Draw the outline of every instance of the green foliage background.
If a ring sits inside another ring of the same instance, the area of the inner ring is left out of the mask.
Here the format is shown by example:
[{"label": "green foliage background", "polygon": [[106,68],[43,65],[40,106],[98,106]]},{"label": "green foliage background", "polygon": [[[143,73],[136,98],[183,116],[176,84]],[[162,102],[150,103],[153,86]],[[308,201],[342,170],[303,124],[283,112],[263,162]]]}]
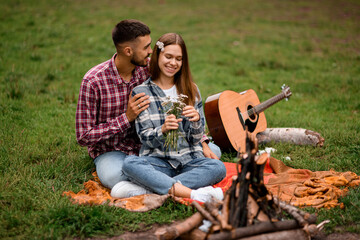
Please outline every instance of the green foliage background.
[{"label": "green foliage background", "polygon": [[[285,83],[291,87],[293,94],[289,102],[282,101],[265,111],[269,127],[293,127],[304,128],[319,132],[325,139],[325,146],[321,148],[283,144],[271,144],[278,150],[273,156],[284,161],[288,166],[318,170],[352,171],[360,175],[359,159],[360,153],[359,115],[360,103],[360,2],[355,0],[337,0],[319,1],[303,0],[293,1],[271,0],[267,1],[253,0],[224,1],[206,0],[190,1],[152,0],[86,1],[0,0],[0,33],[0,238],[7,239],[92,237],[117,235],[123,232],[148,229],[153,223],[167,223],[190,216],[193,212],[191,208],[168,201],[162,208],[145,213],[131,213],[121,209],[103,206],[80,206],[71,204],[67,198],[61,196],[63,191],[71,190],[76,192],[82,189],[82,183],[90,179],[94,166],[85,149],[78,145],[75,138],[75,114],[78,92],[83,75],[93,66],[110,58],[115,51],[111,39],[111,30],[121,19],[132,18],[141,20],[151,27],[153,42],[165,32],[179,32],[187,43],[193,76],[201,91],[204,100],[210,95],[226,90],[242,91],[253,88],[262,102],[279,93],[281,84]],[[345,204],[345,209],[320,210],[306,209],[319,215],[319,220],[331,219],[326,228],[327,232],[342,231],[360,232],[360,216],[359,187],[340,200]],[[226,155],[222,160],[231,161],[233,157]],[[283,160],[288,155],[292,160]]]}]

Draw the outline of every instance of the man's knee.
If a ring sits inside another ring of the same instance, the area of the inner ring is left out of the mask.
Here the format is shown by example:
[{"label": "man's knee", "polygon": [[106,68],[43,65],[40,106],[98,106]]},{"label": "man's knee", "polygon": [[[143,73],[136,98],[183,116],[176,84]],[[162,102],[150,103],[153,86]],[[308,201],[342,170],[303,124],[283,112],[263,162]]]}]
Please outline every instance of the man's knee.
[{"label": "man's knee", "polygon": [[103,185],[109,188],[111,188],[117,183],[121,181],[127,180],[127,177],[123,174],[122,170],[124,159],[123,154],[114,152],[110,152],[99,156],[100,157],[96,158],[94,162],[95,162],[97,174],[100,180]]}]

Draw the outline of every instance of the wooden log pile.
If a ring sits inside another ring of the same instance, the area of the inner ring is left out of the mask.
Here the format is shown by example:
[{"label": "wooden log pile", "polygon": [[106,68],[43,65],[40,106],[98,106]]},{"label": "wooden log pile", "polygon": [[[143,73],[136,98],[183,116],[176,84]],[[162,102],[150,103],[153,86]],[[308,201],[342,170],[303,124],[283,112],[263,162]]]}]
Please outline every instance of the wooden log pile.
[{"label": "wooden log pile", "polygon": [[[206,202],[203,206],[194,201],[192,204],[198,211],[192,216],[181,223],[173,226],[158,229],[155,233],[158,239],[206,239],[213,240],[242,239],[261,240],[265,239],[270,240],[275,239],[279,240],[298,239],[308,239],[317,234],[319,228],[315,225],[316,221],[316,216],[303,211],[293,206],[279,200],[271,195],[267,190],[263,181],[263,170],[268,157],[267,153],[263,153],[260,157],[256,155],[258,148],[258,141],[254,135],[248,134],[246,143],[247,149],[246,153],[238,156],[239,160],[238,165],[238,175],[234,177],[231,188],[226,193],[222,202],[214,199],[210,202]],[[210,221],[212,225],[207,233],[201,231],[197,228],[202,223],[204,219]],[[287,220],[283,220],[286,216]]]}]

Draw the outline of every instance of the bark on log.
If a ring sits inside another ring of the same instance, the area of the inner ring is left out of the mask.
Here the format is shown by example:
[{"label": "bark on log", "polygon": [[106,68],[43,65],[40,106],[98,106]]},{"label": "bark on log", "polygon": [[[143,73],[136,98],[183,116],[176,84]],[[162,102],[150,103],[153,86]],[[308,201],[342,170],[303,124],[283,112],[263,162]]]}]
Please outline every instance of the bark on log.
[{"label": "bark on log", "polygon": [[222,220],[220,221],[222,229],[226,229],[228,230],[232,229],[232,226],[228,224],[229,214],[230,196],[230,194],[226,194],[224,198],[223,204],[222,207]]},{"label": "bark on log", "polygon": [[[215,234],[213,234],[209,235],[208,240],[217,240],[232,239],[236,239],[257,235],[264,233],[283,231],[285,230],[301,228],[301,227],[296,220],[285,220],[287,221],[272,222],[262,222],[255,225],[253,225],[245,227],[238,228],[231,231],[225,231]],[[295,239],[297,238],[293,238],[291,239]]]},{"label": "bark on log", "polygon": [[198,202],[194,201],[192,202],[192,206],[194,206],[198,211],[199,212],[200,212],[202,216],[213,224],[215,224],[213,225],[219,224],[213,216],[201,206]]},{"label": "bark on log", "polygon": [[[232,229],[232,226],[227,223],[228,217],[228,213],[224,213],[228,211],[228,206],[222,209],[223,213],[223,214],[220,214],[219,209],[220,205],[217,204],[213,202],[206,202],[204,203],[205,207],[209,212],[219,223],[221,227],[221,229],[225,229],[230,230]],[[226,194],[225,200],[226,198],[227,200],[227,204],[229,201],[229,194]],[[214,225],[218,224],[217,222],[216,224],[212,224]]]},{"label": "bark on log", "polygon": [[298,145],[309,145],[322,147],[324,143],[324,138],[318,133],[310,130],[299,128],[267,128],[265,131],[258,133],[256,137],[257,137],[259,144],[264,144],[268,143],[272,141],[276,142],[291,143]]},{"label": "bark on log", "polygon": [[273,198],[275,204],[280,205],[278,206],[289,214],[296,220],[298,221],[301,226],[304,226],[308,224],[312,224],[316,223],[317,218],[315,214],[311,214],[304,211],[294,206],[288,204],[282,201],[275,197],[274,200]]},{"label": "bark on log", "polygon": [[207,233],[204,232],[196,228],[187,233],[185,233],[178,237],[177,239],[182,240],[205,240],[206,238]]},{"label": "bark on log", "polygon": [[197,212],[182,222],[174,226],[165,227],[163,228],[159,228],[155,233],[157,239],[162,240],[171,240],[176,238],[185,233],[190,231],[196,227],[198,227],[202,221],[203,220],[203,216],[198,212]]},{"label": "bark on log", "polygon": [[306,234],[304,230],[300,229],[294,229],[296,230],[291,230],[276,232],[264,234],[262,234],[258,236],[254,236],[246,238],[241,238],[241,240],[287,240],[291,239],[302,240],[306,240],[310,239],[308,235],[309,234]]}]

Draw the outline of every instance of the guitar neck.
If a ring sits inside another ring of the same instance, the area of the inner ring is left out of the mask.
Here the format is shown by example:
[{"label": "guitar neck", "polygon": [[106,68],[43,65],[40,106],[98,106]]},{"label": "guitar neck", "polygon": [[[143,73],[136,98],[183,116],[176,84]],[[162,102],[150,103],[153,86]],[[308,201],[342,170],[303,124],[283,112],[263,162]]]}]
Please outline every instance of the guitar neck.
[{"label": "guitar neck", "polygon": [[249,116],[256,114],[258,114],[262,112],[269,107],[285,98],[285,94],[283,93],[281,93],[277,95],[256,106],[249,110],[248,111]]}]

